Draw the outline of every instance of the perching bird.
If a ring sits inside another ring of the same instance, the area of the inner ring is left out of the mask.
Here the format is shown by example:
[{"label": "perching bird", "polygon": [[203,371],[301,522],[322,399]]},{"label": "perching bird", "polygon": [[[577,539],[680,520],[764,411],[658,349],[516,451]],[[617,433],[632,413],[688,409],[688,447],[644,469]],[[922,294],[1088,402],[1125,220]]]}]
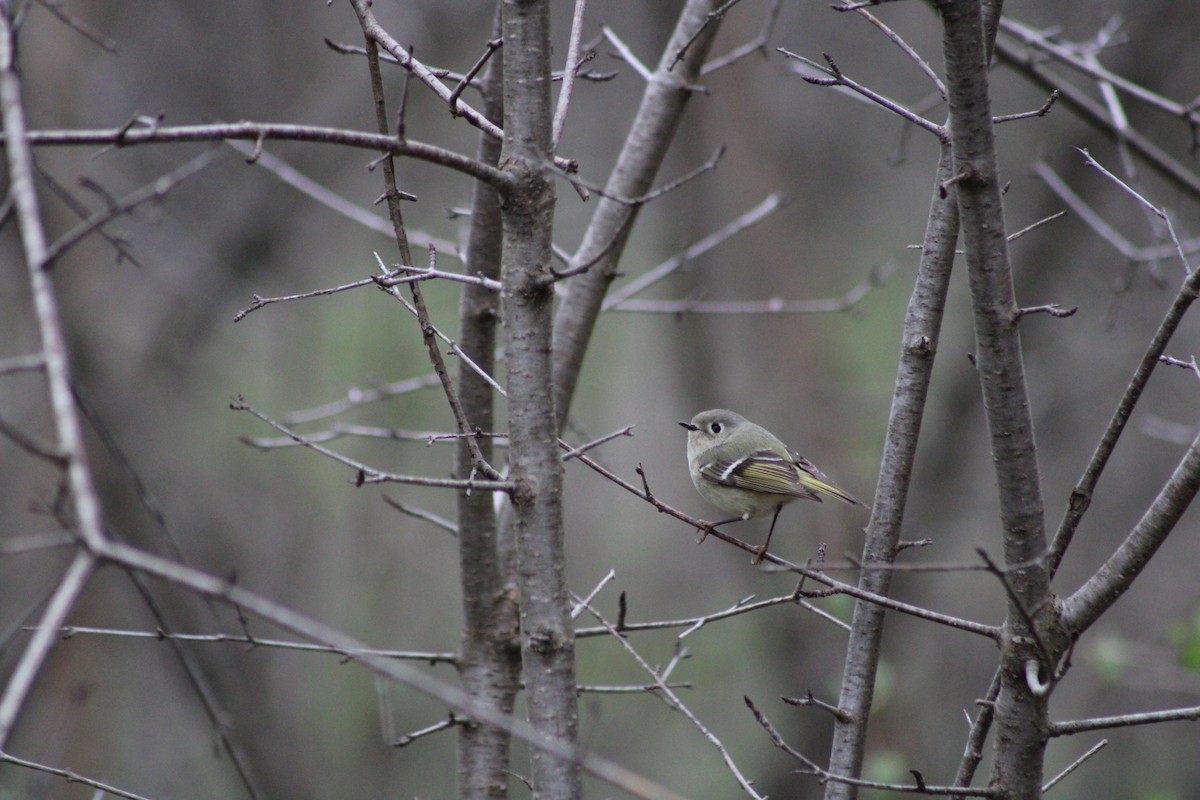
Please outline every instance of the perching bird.
[{"label": "perching bird", "polygon": [[757,551],[752,564],[760,563],[768,547],[775,524],[783,506],[797,499],[822,500],[822,493],[852,504],[866,506],[851,495],[830,483],[828,478],[810,462],[791,451],[773,434],[732,411],[716,409],[699,413],[690,422],[679,422],[688,431],[687,454],[691,479],[703,498],[721,510],[738,516],[714,524],[720,525],[772,514],[772,522],[767,539]]}]

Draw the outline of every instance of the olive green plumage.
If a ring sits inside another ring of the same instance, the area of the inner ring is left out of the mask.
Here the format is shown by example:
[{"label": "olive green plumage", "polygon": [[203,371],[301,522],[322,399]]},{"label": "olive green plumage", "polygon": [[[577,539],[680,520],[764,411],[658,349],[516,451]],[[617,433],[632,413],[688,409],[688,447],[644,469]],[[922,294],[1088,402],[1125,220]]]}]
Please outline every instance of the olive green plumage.
[{"label": "olive green plumage", "polygon": [[773,514],[772,523],[766,542],[758,550],[754,563],[759,563],[765,553],[780,511],[784,505],[797,499],[822,501],[822,495],[827,495],[851,504],[863,506],[861,502],[833,484],[815,465],[791,451],[773,434],[732,411],[716,409],[698,413],[690,422],[679,422],[688,432],[687,455],[691,479],[702,497],[717,508],[737,516],[715,524],[722,524]]}]

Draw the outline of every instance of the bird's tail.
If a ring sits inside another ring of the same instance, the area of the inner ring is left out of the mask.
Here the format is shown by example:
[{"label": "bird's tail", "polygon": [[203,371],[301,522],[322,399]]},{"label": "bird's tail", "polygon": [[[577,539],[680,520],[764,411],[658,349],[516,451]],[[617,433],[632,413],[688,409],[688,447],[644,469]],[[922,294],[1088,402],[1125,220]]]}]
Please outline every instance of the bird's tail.
[{"label": "bird's tail", "polygon": [[800,483],[806,487],[816,492],[831,496],[850,504],[866,507],[866,505],[848,493],[832,484],[826,476],[810,462],[806,459],[797,457],[796,463],[800,470]]}]

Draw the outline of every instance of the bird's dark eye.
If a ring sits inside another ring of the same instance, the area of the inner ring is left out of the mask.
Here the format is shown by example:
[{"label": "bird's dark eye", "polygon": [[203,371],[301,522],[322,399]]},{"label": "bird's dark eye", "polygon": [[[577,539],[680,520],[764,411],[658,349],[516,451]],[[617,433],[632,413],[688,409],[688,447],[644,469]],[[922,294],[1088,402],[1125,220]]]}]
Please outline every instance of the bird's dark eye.
[{"label": "bird's dark eye", "polygon": [[713,422],[710,426],[710,430],[715,434],[720,433],[722,429],[722,425],[718,422]]}]

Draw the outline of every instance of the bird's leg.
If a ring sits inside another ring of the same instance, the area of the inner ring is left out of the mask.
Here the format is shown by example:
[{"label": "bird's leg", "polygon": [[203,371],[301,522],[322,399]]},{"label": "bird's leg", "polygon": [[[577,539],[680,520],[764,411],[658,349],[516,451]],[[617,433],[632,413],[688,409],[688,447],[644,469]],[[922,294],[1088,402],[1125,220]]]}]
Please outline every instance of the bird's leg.
[{"label": "bird's leg", "polygon": [[755,556],[752,560],[752,565],[757,565],[761,563],[767,550],[775,525],[781,510],[784,504],[779,504],[776,508],[768,534],[768,536],[764,544],[755,551]]},{"label": "bird's leg", "polygon": [[700,537],[696,540],[697,544],[702,543],[707,537],[712,530],[720,526],[737,522],[747,521],[750,517],[749,513],[743,515],[723,520],[710,524],[708,528],[698,529],[701,533]]}]

